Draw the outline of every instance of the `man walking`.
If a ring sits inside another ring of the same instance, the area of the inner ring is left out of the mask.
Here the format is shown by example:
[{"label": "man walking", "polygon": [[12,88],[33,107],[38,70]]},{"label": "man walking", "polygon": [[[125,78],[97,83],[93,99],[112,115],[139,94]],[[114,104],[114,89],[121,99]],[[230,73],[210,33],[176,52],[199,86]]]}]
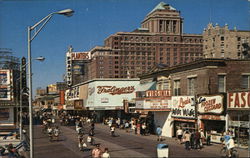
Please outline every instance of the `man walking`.
[{"label": "man walking", "polygon": [[162,129],[159,125],[156,130],[157,137],[158,135],[157,141],[162,141],[161,134],[162,136]]}]

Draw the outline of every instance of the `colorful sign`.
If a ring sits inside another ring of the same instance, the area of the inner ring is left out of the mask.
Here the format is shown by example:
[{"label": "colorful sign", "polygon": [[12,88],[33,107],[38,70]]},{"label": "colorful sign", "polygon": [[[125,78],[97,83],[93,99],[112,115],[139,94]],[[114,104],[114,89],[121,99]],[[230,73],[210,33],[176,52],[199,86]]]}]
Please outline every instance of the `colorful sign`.
[{"label": "colorful sign", "polygon": [[147,90],[146,93],[146,97],[170,97],[171,95],[170,90]]},{"label": "colorful sign", "polygon": [[227,109],[232,109],[245,110],[249,110],[250,108],[250,92],[232,92],[227,94],[228,102],[227,100],[228,105],[227,103]]},{"label": "colorful sign", "polygon": [[193,96],[173,96],[172,99],[172,117],[189,118],[195,118],[195,111],[194,98]]},{"label": "colorful sign", "polygon": [[74,87],[74,88],[66,90],[65,93],[65,100],[75,100],[79,99],[79,87]]},{"label": "colorful sign", "polygon": [[212,113],[217,114],[221,114],[223,111],[223,96],[219,95],[215,96],[200,96],[206,100],[198,104],[198,112],[202,114]]},{"label": "colorful sign", "polygon": [[0,70],[0,100],[11,100],[11,91],[10,86],[11,88],[10,84],[11,86],[11,77],[10,70]]}]

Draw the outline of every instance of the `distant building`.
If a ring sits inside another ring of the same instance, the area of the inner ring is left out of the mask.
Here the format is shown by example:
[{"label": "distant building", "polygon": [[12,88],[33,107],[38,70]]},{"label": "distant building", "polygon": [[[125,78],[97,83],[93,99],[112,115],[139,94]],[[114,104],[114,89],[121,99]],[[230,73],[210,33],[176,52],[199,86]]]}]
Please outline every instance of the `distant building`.
[{"label": "distant building", "polygon": [[0,53],[0,135],[3,130],[9,131],[17,127],[18,123],[17,122],[17,118],[16,116],[18,112],[19,100],[21,99],[19,98],[20,92],[20,80],[19,82],[20,76],[19,78],[20,74],[19,68],[20,64],[19,58],[13,56],[13,53],[11,49],[0,48]]},{"label": "distant building", "polygon": [[183,34],[183,19],[180,14],[180,12],[168,4],[161,2],[149,13],[145,17],[141,24],[141,28],[136,29],[131,32],[118,32],[105,39],[104,46],[98,46],[93,48],[90,52],[92,58],[89,67],[88,79],[101,78],[133,78],[148,71],[157,66],[168,67],[197,60],[203,57],[202,48],[202,36],[198,34]]},{"label": "distant building", "polygon": [[203,45],[204,57],[207,58],[225,58],[238,59],[242,59],[249,58],[250,56],[250,31],[237,30],[236,27],[233,31],[228,29],[228,25],[223,26],[225,27],[220,27],[217,23],[214,27],[212,23],[209,23],[206,29],[204,29],[203,34]]},{"label": "distant building", "polygon": [[73,52],[73,50],[72,46],[70,46],[67,53],[66,54],[66,73],[65,80],[68,86],[71,86],[82,82],[88,79],[86,74],[88,73],[88,69],[86,65],[89,61],[90,57],[89,52]]}]

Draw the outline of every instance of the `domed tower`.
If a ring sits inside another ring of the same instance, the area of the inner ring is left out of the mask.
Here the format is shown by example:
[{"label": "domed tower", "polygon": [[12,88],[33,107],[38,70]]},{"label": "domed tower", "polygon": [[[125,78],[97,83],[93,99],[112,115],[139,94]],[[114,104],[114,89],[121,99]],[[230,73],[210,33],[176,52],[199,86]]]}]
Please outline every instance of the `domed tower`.
[{"label": "domed tower", "polygon": [[181,35],[182,33],[182,29],[183,19],[180,15],[180,11],[178,11],[174,8],[168,4],[161,2],[150,12],[147,15],[143,21],[142,20],[141,26],[142,28],[146,28],[150,31],[148,32],[156,33],[160,33],[172,35]]}]

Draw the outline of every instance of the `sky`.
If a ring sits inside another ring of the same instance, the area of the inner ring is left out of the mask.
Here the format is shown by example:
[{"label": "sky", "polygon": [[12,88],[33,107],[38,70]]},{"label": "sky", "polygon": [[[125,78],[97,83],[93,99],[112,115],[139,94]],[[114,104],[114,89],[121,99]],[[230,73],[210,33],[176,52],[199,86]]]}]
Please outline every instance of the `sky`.
[{"label": "sky", "polygon": [[239,30],[250,30],[250,0],[0,0],[0,48],[10,48],[14,53],[13,55],[19,57],[27,57],[27,27],[35,24],[50,13],[64,9],[70,8],[75,11],[73,17],[67,17],[60,15],[54,15],[38,35],[31,43],[32,55],[32,59],[41,56],[46,58],[45,62],[32,61],[33,81],[33,88],[41,87],[45,88],[47,85],[63,81],[63,74],[65,74],[65,54],[71,44],[75,51],[87,51],[96,46],[100,46],[104,45],[104,40],[110,35],[121,31],[130,32],[139,27],[141,22],[144,18],[158,3],[163,2],[167,3],[181,12],[181,15],[184,19],[184,33],[202,34],[202,32],[209,22],[217,23],[221,26],[228,24],[230,30],[235,27]]}]

